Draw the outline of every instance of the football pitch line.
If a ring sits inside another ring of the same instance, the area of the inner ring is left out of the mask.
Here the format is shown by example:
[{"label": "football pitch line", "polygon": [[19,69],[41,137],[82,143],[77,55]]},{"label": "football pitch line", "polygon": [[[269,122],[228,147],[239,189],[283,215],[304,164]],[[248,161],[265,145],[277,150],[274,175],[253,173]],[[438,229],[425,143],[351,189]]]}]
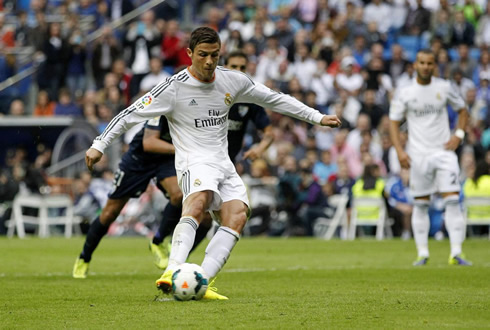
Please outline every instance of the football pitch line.
[{"label": "football pitch line", "polygon": [[[223,269],[222,272],[227,273],[250,273],[273,272],[295,271],[299,270],[308,271],[326,271],[331,270],[333,271],[340,270],[368,269],[379,270],[383,269],[400,270],[416,269],[410,265],[400,267],[358,266],[352,265],[354,266],[323,266],[317,267],[295,266],[280,268],[276,267],[266,268],[237,268]],[[0,273],[0,278],[12,278],[35,277],[66,277],[67,275],[71,276],[71,273],[67,272],[50,272],[46,273]],[[135,272],[89,272],[89,276],[131,276],[141,274],[141,271]],[[424,267],[426,268],[435,269],[456,268],[448,265],[433,265]],[[483,264],[478,264],[476,268],[490,268],[490,263],[485,263]]]}]

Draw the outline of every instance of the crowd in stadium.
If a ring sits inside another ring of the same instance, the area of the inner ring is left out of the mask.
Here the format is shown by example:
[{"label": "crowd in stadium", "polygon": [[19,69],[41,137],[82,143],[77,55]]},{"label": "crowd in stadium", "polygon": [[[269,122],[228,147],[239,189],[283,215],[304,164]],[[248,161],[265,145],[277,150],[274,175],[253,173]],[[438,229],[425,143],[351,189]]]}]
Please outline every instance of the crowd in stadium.
[{"label": "crowd in stadium", "polygon": [[[38,67],[37,73],[23,82],[0,91],[0,116],[73,116],[83,118],[101,133],[112,118],[159,82],[191,64],[186,51],[192,27],[205,24],[219,32],[222,42],[222,57],[235,50],[241,50],[249,56],[247,73],[255,80],[283,93],[287,93],[325,114],[335,114],[342,119],[342,127],[336,129],[316,127],[276,113],[269,113],[276,140],[262,157],[252,162],[238,160],[237,169],[249,187],[253,212],[248,234],[291,235],[314,235],[314,221],[319,217],[330,217],[333,212],[327,197],[336,194],[364,194],[355,184],[359,182],[383,180],[378,196],[387,198],[395,236],[410,238],[411,197],[407,194],[409,175],[401,168],[389,137],[389,106],[396,89],[409,83],[415,76],[412,63],[418,50],[429,47],[437,56],[436,75],[451,81],[466,101],[470,115],[465,141],[458,150],[461,169],[461,183],[478,181],[480,177],[490,175],[490,52],[490,6],[479,0],[450,1],[446,0],[383,1],[339,0],[205,1],[195,2],[193,26],[181,26],[184,8],[173,0],[146,12],[118,29],[107,25],[146,2],[127,0],[20,0],[16,1],[0,0],[0,83],[22,70],[13,50],[28,46],[34,47],[33,61]],[[50,149],[39,145],[36,161],[30,164],[22,147],[10,149],[0,175],[0,201],[11,201],[20,189],[45,193],[44,171],[50,164]],[[102,162],[92,174],[82,173],[74,179],[71,193],[82,215],[89,219],[103,205],[111,183],[111,175]],[[261,140],[254,127],[250,127],[244,142],[244,150]],[[435,233],[441,231],[440,212],[435,202],[432,217]],[[144,205],[148,205],[157,191],[150,186]],[[477,188],[490,194],[489,180],[482,180],[484,186]],[[449,107],[451,125],[455,125],[457,114]],[[101,31],[100,36],[91,41],[94,31]],[[136,226],[138,232],[146,234],[147,230]]]}]

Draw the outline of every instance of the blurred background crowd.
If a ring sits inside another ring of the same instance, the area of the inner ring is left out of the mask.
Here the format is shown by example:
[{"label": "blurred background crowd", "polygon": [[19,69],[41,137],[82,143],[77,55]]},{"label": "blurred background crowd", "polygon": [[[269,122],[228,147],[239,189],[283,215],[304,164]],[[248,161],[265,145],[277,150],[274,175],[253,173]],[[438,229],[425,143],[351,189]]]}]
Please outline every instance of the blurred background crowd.
[{"label": "blurred background crowd", "polygon": [[[388,133],[390,101],[398,88],[409,83],[415,76],[412,63],[418,50],[429,47],[437,55],[436,75],[452,82],[467,102],[470,118],[464,143],[458,150],[461,168],[461,183],[475,182],[489,175],[490,153],[490,53],[490,5],[484,0],[246,0],[236,1],[54,0],[0,0],[0,135],[2,139],[0,166],[0,200],[6,210],[16,194],[29,192],[42,194],[69,193],[73,198],[77,214],[89,222],[105,203],[117,161],[135,132],[126,134],[118,150],[91,174],[80,168],[66,176],[53,170],[53,149],[59,132],[26,142],[7,132],[7,126],[19,125],[19,131],[31,129],[26,120],[33,126],[52,123],[56,118],[72,118],[75,123],[85,122],[93,131],[92,138],[103,130],[113,117],[160,81],[191,64],[186,52],[191,29],[202,24],[218,30],[222,40],[222,56],[240,49],[249,56],[247,73],[254,79],[273,89],[289,94],[326,114],[337,114],[344,121],[340,129],[317,127],[268,111],[276,140],[262,158],[251,162],[236,158],[237,169],[249,187],[253,212],[246,233],[252,235],[315,235],[314,223],[318,217],[331,217],[336,208],[329,204],[329,197],[336,194],[361,195],[371,189],[387,202],[394,235],[410,238],[411,199],[408,191],[409,173],[400,167]],[[151,185],[140,200],[130,202],[110,232],[114,234],[136,232],[148,236],[158,219],[166,199]],[[431,234],[443,233],[441,204],[434,198]],[[243,141],[245,150],[261,139],[252,125]],[[90,139],[83,143],[78,140],[79,152],[91,146]],[[451,128],[457,120],[457,114],[449,108]],[[487,179],[479,186],[490,196]],[[402,140],[407,141],[407,132],[402,132]],[[9,218],[8,210],[3,216],[4,221]],[[0,233],[6,232],[0,221]],[[124,15],[138,13],[134,18]],[[21,79],[14,79],[27,72]]]}]

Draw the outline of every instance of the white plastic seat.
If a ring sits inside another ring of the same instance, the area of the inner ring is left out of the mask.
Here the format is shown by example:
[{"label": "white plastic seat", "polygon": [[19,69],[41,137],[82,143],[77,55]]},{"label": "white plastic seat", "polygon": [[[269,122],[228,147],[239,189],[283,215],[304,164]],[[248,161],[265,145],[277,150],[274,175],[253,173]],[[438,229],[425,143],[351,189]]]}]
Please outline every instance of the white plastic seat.
[{"label": "white plastic seat", "polygon": [[[381,240],[386,236],[391,237],[392,233],[388,219],[386,205],[384,199],[380,197],[354,197],[353,200],[351,220],[349,231],[348,239],[355,239],[357,227],[362,226],[376,226],[376,239]],[[374,210],[377,214],[373,218],[372,213],[369,217],[358,211],[361,208],[368,208]]]},{"label": "white plastic seat", "polygon": [[464,201],[465,215],[467,226],[469,227],[477,225],[489,225],[489,240],[490,238],[490,197],[465,197]]},{"label": "white plastic seat", "polygon": [[[40,195],[17,195],[13,202],[12,215],[8,225],[8,236],[12,238],[16,230],[19,238],[25,238],[25,229],[24,224],[29,224],[38,226],[38,235],[43,238],[50,236],[49,226],[54,225],[65,225],[64,237],[68,238],[72,237],[73,225],[80,223],[80,218],[73,215],[73,203],[69,195],[50,195],[46,196]],[[22,209],[26,207],[39,210],[37,216],[24,215]],[[62,215],[54,215],[50,214],[49,210],[56,210],[56,212],[62,212]],[[63,208],[64,212],[61,211]]]},{"label": "white plastic seat", "polygon": [[328,203],[336,208],[334,215],[331,219],[323,217],[318,218],[315,223],[314,228],[314,232],[316,237],[322,238],[326,240],[331,240],[335,234],[338,227],[341,226],[344,228],[347,226],[347,212],[346,208],[348,201],[348,195],[344,194],[336,194],[338,195],[333,195],[328,198]]}]

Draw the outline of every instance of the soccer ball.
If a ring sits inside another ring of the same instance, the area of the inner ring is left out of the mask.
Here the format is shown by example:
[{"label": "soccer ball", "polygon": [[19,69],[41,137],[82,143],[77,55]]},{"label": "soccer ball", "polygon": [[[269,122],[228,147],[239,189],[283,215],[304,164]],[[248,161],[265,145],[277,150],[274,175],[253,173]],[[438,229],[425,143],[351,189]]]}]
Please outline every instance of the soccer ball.
[{"label": "soccer ball", "polygon": [[174,299],[179,301],[200,300],[204,295],[208,286],[208,278],[201,267],[196,264],[184,263],[175,270],[172,277],[172,290]]}]

